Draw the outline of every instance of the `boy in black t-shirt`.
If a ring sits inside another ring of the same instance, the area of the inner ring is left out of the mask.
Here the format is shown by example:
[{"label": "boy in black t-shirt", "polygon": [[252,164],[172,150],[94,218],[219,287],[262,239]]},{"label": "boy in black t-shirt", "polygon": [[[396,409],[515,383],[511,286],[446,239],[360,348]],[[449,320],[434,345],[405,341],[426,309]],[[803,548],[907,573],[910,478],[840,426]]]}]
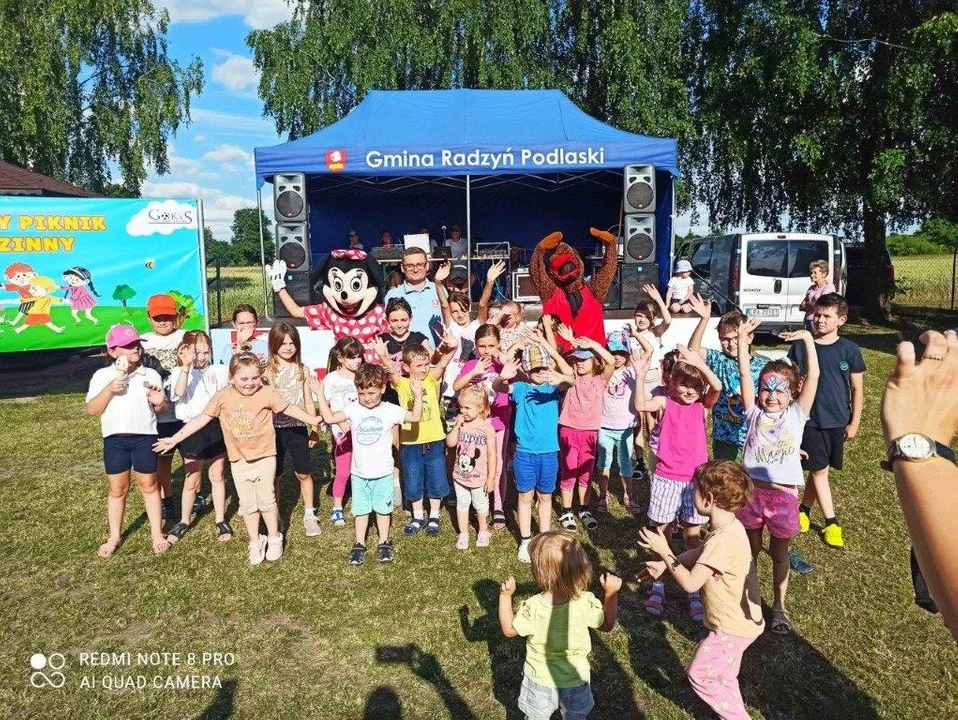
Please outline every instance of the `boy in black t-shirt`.
[{"label": "boy in black t-shirt", "polygon": [[[823,539],[830,547],[844,547],[841,527],[835,514],[829,482],[829,467],[841,471],[844,443],[855,438],[859,431],[863,405],[863,374],[866,368],[860,349],[855,343],[838,335],[838,329],[847,322],[848,305],[845,298],[835,292],[820,296],[814,307],[813,330],[820,372],[818,389],[803,436],[802,449],[807,455],[802,465],[808,472],[808,481],[799,510],[799,522],[802,533],[809,531],[811,506],[818,502],[825,517]],[[806,367],[805,349],[799,343],[794,343],[787,356],[804,374]]]}]

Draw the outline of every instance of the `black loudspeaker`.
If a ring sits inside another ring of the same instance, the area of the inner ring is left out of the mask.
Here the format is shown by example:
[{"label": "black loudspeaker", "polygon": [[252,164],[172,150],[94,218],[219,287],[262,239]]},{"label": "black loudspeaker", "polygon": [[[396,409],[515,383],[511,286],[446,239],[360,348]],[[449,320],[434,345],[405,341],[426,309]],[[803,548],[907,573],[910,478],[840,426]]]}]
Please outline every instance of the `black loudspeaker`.
[{"label": "black loudspeaker", "polygon": [[621,265],[619,274],[621,299],[621,308],[625,310],[632,310],[641,302],[647,302],[651,300],[648,294],[642,290],[642,286],[648,284],[659,287],[659,265],[655,263],[647,263],[645,264],[629,264]]},{"label": "black loudspeaker", "polygon": [[308,234],[308,225],[304,223],[276,223],[276,253],[278,258],[286,262],[287,270],[292,274],[308,273],[311,268],[311,255]]},{"label": "black loudspeaker", "polygon": [[[286,274],[286,289],[294,301],[301,307],[314,304],[313,295],[313,273],[305,272],[295,272]],[[291,317],[279,297],[279,293],[274,293],[274,318],[287,318]]]},{"label": "black loudspeaker", "polygon": [[[621,265],[617,268],[613,283],[609,290],[603,305],[606,310],[616,310],[621,308]],[[586,259],[586,270],[590,278],[598,271],[602,264],[602,258],[593,256]]]},{"label": "black loudspeaker", "polygon": [[655,208],[655,174],[653,165],[645,164],[626,165],[623,172],[623,190],[624,210],[625,214],[638,213],[652,213]]},{"label": "black loudspeaker", "polygon": [[651,214],[643,214],[639,215],[625,215],[624,247],[623,258],[625,264],[647,264],[654,259],[656,250],[655,233],[655,216]]},{"label": "black loudspeaker", "polygon": [[305,176],[300,173],[276,173],[273,178],[274,206],[277,222],[307,222],[308,210],[307,204]]}]

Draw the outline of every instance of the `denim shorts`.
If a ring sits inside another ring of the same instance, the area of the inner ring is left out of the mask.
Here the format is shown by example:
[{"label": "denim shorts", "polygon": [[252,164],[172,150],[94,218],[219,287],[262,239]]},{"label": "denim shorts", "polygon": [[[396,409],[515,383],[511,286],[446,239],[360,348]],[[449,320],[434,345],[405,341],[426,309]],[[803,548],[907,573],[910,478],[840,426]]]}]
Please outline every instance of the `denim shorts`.
[{"label": "denim shorts", "polygon": [[513,471],[517,490],[521,493],[529,492],[533,490],[548,494],[555,492],[559,467],[557,452],[535,454],[517,449],[513,457]]},{"label": "denim shorts", "polygon": [[129,471],[132,467],[137,473],[148,474],[157,473],[158,456],[153,450],[153,444],[158,440],[156,435],[116,434],[105,437],[103,441],[105,470],[108,475],[113,475]]},{"label": "denim shorts", "polygon": [[589,682],[570,688],[555,688],[541,685],[524,676],[518,700],[518,707],[529,720],[549,720],[556,709],[562,709],[562,720],[585,720],[595,705]]},{"label": "denim shorts", "polygon": [[405,498],[413,502],[421,500],[425,497],[439,500],[449,494],[450,488],[448,483],[444,449],[446,443],[442,440],[432,442],[412,445],[400,445]]}]

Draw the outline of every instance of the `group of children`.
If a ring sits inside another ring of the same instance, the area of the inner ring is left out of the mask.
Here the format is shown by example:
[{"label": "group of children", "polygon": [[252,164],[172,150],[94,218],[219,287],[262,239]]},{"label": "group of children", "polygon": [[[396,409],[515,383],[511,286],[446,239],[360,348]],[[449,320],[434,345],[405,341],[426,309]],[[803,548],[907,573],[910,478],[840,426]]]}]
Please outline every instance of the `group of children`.
[{"label": "group of children", "polygon": [[[364,347],[351,337],[335,343],[324,379],[303,365],[297,329],[284,322],[273,325],[263,356],[247,332],[214,361],[206,333],[178,331],[163,295],[149,299],[154,332],[141,337],[129,326],[112,327],[106,345],[115,364],[94,374],[86,403],[90,415],[101,415],[109,490],[109,537],[99,550],[105,557],[117,549],[131,467],[136,472],[152,530],[154,551],[163,552],[189,530],[204,465],[208,463],[219,539],[233,536],[225,517],[227,458],[249,537],[250,564],[279,559],[284,549],[276,502],[285,456],[290,454],[304,504],[304,532],[320,534],[309,453],[320,424],[328,425],[334,466],[330,523],[345,526],[344,500],[349,490],[356,538],[348,562],[363,564],[371,515],[375,516],[378,561],[394,560],[389,521],[397,505],[407,502],[412,513],[403,534],[440,536],[442,501],[454,496],[457,549],[470,547],[470,509],[477,515],[476,547],[485,547],[505,524],[509,469],[517,494],[518,560],[529,563],[544,594],[526,601],[513,617],[511,579],[503,585],[499,614],[504,633],[529,636],[521,705],[530,717],[548,717],[547,705],[588,711],[588,627],[612,628],[620,579],[604,575],[605,607],[586,591],[591,570],[574,534],[580,524],[593,531],[608,508],[612,464],[617,460],[624,508],[648,521],[639,543],[662,559],[647,563],[639,578],[653,583],[644,607],[653,615],[662,613],[667,572],[688,595],[690,614],[710,629],[689,671],[694,689],[724,717],[745,717],[735,678],[744,648],[764,629],[754,569],[768,527],[774,589],[770,630],[786,634],[793,627],[785,607],[791,537],[809,530],[811,507],[817,500],[825,516],[824,540],[834,547],[843,543],[828,484],[828,467],[841,468],[843,442],[857,433],[861,416],[863,359],[856,345],[837,335],[848,314],[843,297],[823,292],[811,305],[810,329],[781,335],[792,347],[788,360],[767,361],[750,353],[758,321],[734,311],[719,318],[720,351],[701,346],[712,306],[691,292],[686,303],[699,320],[688,346],[663,354],[659,339],[671,320],[668,305],[653,286],[626,328],[609,334],[604,347],[543,315],[534,330],[522,323],[522,307],[481,305],[479,321],[472,321],[468,296],[447,293],[437,284],[446,332],[435,348],[409,331],[412,310],[400,299],[387,308],[389,329],[376,344],[379,365],[363,362]],[[160,514],[172,508],[167,455],[178,447],[184,458],[186,475],[179,522],[164,536]],[[558,612],[570,626],[557,653],[549,627]],[[669,536],[680,527],[684,552],[673,554]],[[556,485],[560,531],[551,532]],[[647,481],[648,504],[640,503],[637,482]],[[711,457],[707,435],[707,411],[712,410]],[[245,307],[233,317],[237,326],[251,313]],[[800,502],[805,467],[811,479]]]}]

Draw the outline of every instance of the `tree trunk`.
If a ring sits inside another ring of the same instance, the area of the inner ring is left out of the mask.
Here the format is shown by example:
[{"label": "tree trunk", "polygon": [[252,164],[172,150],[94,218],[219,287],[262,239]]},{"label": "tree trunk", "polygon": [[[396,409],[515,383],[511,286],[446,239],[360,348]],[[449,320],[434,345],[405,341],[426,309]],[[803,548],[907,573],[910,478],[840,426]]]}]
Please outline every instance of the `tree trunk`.
[{"label": "tree trunk", "polygon": [[872,322],[885,323],[891,320],[891,303],[894,291],[889,279],[885,261],[886,243],[886,225],[883,213],[872,207],[866,202],[863,213],[864,254],[867,281],[863,291],[863,316]]}]

